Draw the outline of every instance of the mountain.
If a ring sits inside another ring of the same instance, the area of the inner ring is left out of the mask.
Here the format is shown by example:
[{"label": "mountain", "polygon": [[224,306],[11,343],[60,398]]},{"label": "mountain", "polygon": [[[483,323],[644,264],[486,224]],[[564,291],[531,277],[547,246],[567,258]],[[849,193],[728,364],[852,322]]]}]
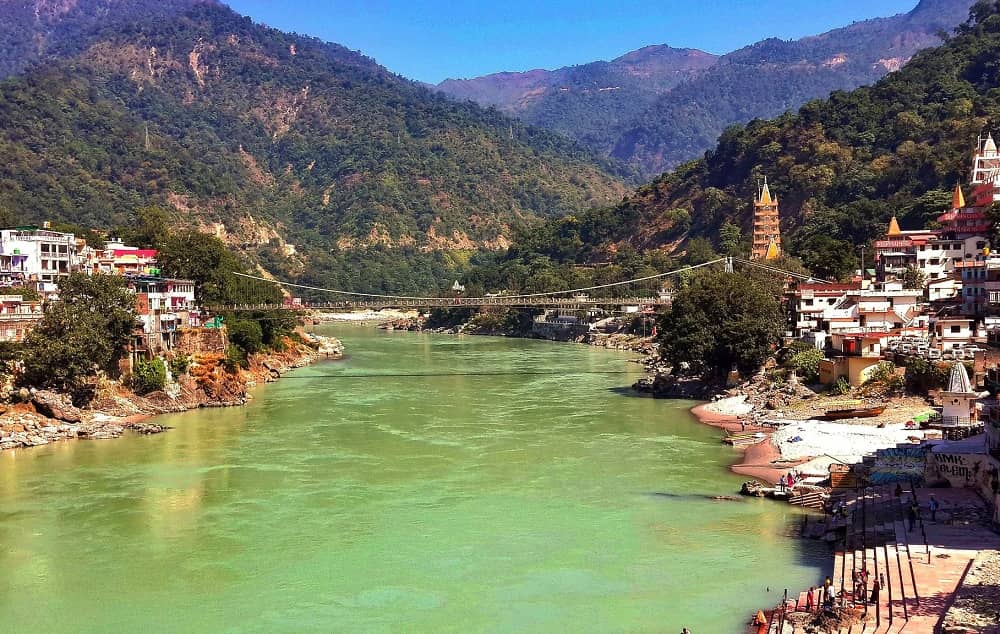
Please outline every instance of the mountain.
[{"label": "mountain", "polygon": [[[369,290],[428,290],[449,280],[441,279],[454,258],[446,253],[506,246],[513,227],[535,218],[556,216],[621,199],[626,190],[613,165],[563,138],[471,104],[458,104],[387,71],[375,62],[345,48],[263,27],[219,4],[195,2],[183,10],[155,19],[120,20],[45,49],[42,62],[0,84],[0,208],[21,221],[59,220],[106,228],[134,224],[137,210],[153,205],[168,208],[177,220],[209,228],[276,272],[330,285]],[[86,15],[115,3],[110,0],[65,2]],[[155,7],[163,2],[133,0],[130,5]]]},{"label": "mountain", "polygon": [[436,87],[452,97],[494,106],[525,121],[569,136],[605,153],[609,153],[617,139],[616,130],[636,119],[661,96],[683,81],[712,66],[718,57],[697,49],[678,49],[663,45],[654,45],[630,52],[609,62],[603,61],[552,70],[535,70],[519,73],[500,73],[472,79],[447,79]]},{"label": "mountain", "polygon": [[[540,85],[518,74],[503,74],[457,83],[448,80],[437,87],[459,98],[494,104],[528,122],[571,136],[603,153],[629,163],[650,176],[695,157],[711,147],[727,125],[774,116],[831,92],[869,84],[904,65],[918,50],[938,44],[942,33],[948,32],[967,17],[971,0],[923,0],[908,13],[860,22],[816,36],[789,41],[770,38],[718,58],[696,51],[689,52],[699,63],[685,66],[673,54],[658,66],[667,70],[677,63],[673,84],[654,72],[650,80],[621,71],[619,62],[647,49],[642,49],[610,63],[601,62],[552,72],[557,76],[578,69],[604,69],[605,75],[588,85],[604,87],[622,86],[621,99],[577,90],[560,91],[540,70],[527,74],[547,79]],[[676,52],[669,47],[651,47]]]},{"label": "mountain", "polygon": [[511,248],[521,258],[544,254],[563,265],[609,259],[623,248],[660,249],[677,253],[696,244],[692,238],[708,238],[718,249],[735,228],[742,229],[744,240],[751,226],[751,201],[758,184],[767,176],[771,192],[779,197],[785,247],[811,270],[822,275],[840,275],[857,265],[857,248],[883,234],[891,216],[896,215],[904,229],[921,228],[950,206],[952,188],[968,179],[971,156],[980,135],[1000,128],[1000,0],[987,0],[974,5],[971,19],[941,46],[920,52],[903,68],[873,85],[808,103],[796,112],[727,129],[713,150],[654,180],[617,206],[547,223]]},{"label": "mountain", "polygon": [[99,29],[140,19],[149,20],[163,19],[186,10],[199,3],[213,2],[215,0],[161,0],[157,2],[146,0],[0,0],[0,12],[4,17],[4,24],[0,26],[0,79],[19,73],[30,65],[44,60],[67,56],[84,48]]}]

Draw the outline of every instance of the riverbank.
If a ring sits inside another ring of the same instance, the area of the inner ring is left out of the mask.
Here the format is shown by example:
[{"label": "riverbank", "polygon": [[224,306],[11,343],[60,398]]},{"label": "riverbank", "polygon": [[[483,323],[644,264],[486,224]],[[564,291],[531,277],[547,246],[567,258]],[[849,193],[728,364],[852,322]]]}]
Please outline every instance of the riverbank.
[{"label": "riverbank", "polygon": [[206,407],[224,407],[244,405],[252,396],[248,390],[259,384],[274,381],[293,369],[309,365],[321,359],[337,359],[343,356],[343,346],[338,339],[298,331],[296,339],[286,337],[283,350],[275,350],[249,355],[246,368],[227,368],[225,356],[220,353],[201,353],[193,355],[191,365],[183,375],[172,378],[162,390],[139,396],[120,381],[100,379],[95,387],[95,397],[84,407],[75,407],[68,395],[46,390],[21,389],[11,394],[11,404],[0,404],[0,451],[45,445],[57,441],[73,439],[107,439],[121,437],[128,429],[143,434],[161,433],[168,428],[148,421],[151,417]]},{"label": "riverbank", "polygon": [[739,418],[750,411],[749,406],[744,407],[743,399],[733,398],[698,405],[691,409],[691,413],[702,423],[729,432],[751,432],[763,434],[761,441],[738,449],[741,453],[740,459],[729,467],[732,472],[774,484],[785,474],[786,466],[776,466],[775,462],[781,459],[781,452],[769,441],[774,429],[757,426],[748,426]]}]

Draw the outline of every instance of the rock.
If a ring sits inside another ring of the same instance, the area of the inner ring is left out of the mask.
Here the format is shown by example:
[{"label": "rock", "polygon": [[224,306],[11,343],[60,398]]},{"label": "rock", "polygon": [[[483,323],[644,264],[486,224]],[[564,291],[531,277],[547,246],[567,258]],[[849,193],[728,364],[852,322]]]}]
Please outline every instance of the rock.
[{"label": "rock", "polygon": [[162,433],[170,428],[159,424],[138,422],[128,425],[129,427],[138,433],[146,435]]},{"label": "rock", "polygon": [[46,390],[39,390],[32,396],[31,401],[37,411],[44,416],[71,423],[77,423],[81,422],[82,418],[79,410],[70,403],[68,398]]}]

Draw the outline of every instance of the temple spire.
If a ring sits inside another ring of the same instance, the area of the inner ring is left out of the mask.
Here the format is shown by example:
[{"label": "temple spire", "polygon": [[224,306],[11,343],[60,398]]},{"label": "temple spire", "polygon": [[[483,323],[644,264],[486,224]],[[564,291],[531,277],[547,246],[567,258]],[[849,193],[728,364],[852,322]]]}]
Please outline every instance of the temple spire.
[{"label": "temple spire", "polygon": [[773,237],[772,237],[768,245],[764,260],[773,260],[777,259],[780,255],[780,250],[778,246]]},{"label": "temple spire", "polygon": [[769,206],[773,204],[771,196],[768,185],[766,176],[765,175],[763,186],[760,194],[759,201],[760,204]]},{"label": "temple spire", "polygon": [[896,216],[892,216],[888,228],[886,236],[897,236],[901,234],[901,232]]},{"label": "temple spire", "polygon": [[955,189],[953,193],[952,206],[953,209],[963,209],[966,205],[963,193],[960,185],[956,183]]}]

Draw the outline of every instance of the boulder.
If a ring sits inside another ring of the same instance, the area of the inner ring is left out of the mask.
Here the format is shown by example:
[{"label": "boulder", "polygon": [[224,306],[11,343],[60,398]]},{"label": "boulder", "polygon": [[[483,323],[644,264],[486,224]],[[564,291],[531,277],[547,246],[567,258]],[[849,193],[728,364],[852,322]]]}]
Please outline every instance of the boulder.
[{"label": "boulder", "polygon": [[79,409],[73,406],[68,398],[50,391],[45,390],[41,390],[34,393],[31,400],[37,412],[47,417],[70,423],[79,423],[82,419]]}]

